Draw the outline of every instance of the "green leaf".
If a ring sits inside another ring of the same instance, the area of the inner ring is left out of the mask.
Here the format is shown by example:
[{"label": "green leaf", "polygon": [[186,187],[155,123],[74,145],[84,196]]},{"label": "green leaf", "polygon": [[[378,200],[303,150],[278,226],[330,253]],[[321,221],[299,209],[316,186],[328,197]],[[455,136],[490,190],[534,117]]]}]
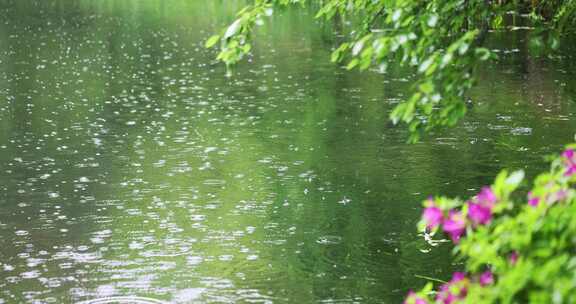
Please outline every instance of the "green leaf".
[{"label": "green leaf", "polygon": [[205,46],[206,48],[210,48],[214,46],[220,39],[220,35],[213,35],[206,41]]},{"label": "green leaf", "polygon": [[476,54],[480,60],[484,61],[488,60],[491,56],[491,51],[486,48],[476,48],[475,51]]},{"label": "green leaf", "polygon": [[238,19],[232,23],[227,29],[224,35],[224,39],[227,39],[235,35],[240,29],[242,24],[242,20],[240,19]]},{"label": "green leaf", "polygon": [[418,72],[423,73],[427,71],[428,69],[432,64],[434,60],[434,57],[430,57],[420,64],[419,69],[418,67]]},{"label": "green leaf", "polygon": [[420,91],[421,91],[425,94],[431,94],[434,90],[434,85],[429,81],[422,83],[419,87]]},{"label": "green leaf", "polygon": [[360,62],[357,58],[355,58],[351,60],[346,67],[346,69],[350,70],[357,66]]},{"label": "green leaf", "polygon": [[338,62],[340,59],[340,52],[338,48],[337,50],[333,51],[331,55],[331,62]]},{"label": "green leaf", "polygon": [[506,184],[515,188],[521,183],[524,178],[525,174],[523,170],[520,170],[513,172],[506,180],[505,182]]}]

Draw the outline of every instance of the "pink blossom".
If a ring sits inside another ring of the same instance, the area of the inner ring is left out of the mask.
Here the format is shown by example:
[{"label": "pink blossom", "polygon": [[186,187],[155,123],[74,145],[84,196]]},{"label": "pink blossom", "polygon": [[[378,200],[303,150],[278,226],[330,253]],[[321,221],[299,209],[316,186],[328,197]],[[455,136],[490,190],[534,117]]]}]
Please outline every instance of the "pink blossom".
[{"label": "pink blossom", "polygon": [[575,172],[576,174],[576,164],[568,164],[567,169],[567,171],[563,174],[566,176],[572,176]]},{"label": "pink blossom", "polygon": [[564,200],[567,197],[568,193],[566,190],[562,189],[557,191],[550,196],[548,198],[548,202],[551,204],[560,201]]},{"label": "pink blossom", "polygon": [[489,270],[487,270],[480,275],[479,280],[481,286],[486,286],[492,284],[494,281],[493,273]]},{"label": "pink blossom", "polygon": [[492,208],[497,201],[497,197],[496,196],[490,187],[483,187],[481,191],[477,196],[478,203],[488,206]]},{"label": "pink blossom", "polygon": [[441,292],[438,295],[436,299],[437,303],[438,301],[444,304],[451,304],[457,301],[457,297],[453,294],[450,291],[448,286],[446,285],[445,285],[441,288]]},{"label": "pink blossom", "polygon": [[465,220],[461,212],[452,210],[449,213],[448,219],[444,220],[443,227],[444,231],[448,234],[454,243],[458,243],[461,237],[465,231],[466,223],[465,225]]},{"label": "pink blossom", "polygon": [[568,195],[568,191],[564,189],[560,189],[560,190],[553,192],[547,193],[543,199],[539,197],[535,196],[530,192],[528,195],[528,203],[529,205],[534,207],[539,206],[540,202],[545,201],[549,205],[566,199]]},{"label": "pink blossom", "polygon": [[576,174],[576,162],[574,158],[575,154],[574,150],[572,149],[566,149],[562,154],[562,156],[566,165],[566,172],[563,174],[566,176],[572,176],[575,172]]},{"label": "pink blossom", "polygon": [[509,260],[512,265],[516,264],[519,257],[519,255],[517,251],[514,251],[510,254],[509,259]]},{"label": "pink blossom", "polygon": [[529,192],[528,195],[528,204],[533,207],[537,207],[538,206],[540,202],[540,198],[536,196],[533,196],[532,192]]},{"label": "pink blossom", "polygon": [[433,206],[424,208],[423,217],[426,223],[426,227],[429,228],[435,228],[442,223],[443,217],[443,213],[441,209],[437,207]]},{"label": "pink blossom", "polygon": [[456,302],[465,298],[467,294],[467,289],[468,281],[464,273],[457,272],[453,274],[452,279],[447,283],[441,286],[439,292],[437,296],[436,301],[444,304],[451,304]]},{"label": "pink blossom", "polygon": [[490,222],[492,218],[492,211],[490,207],[488,206],[477,203],[469,202],[468,205],[468,216],[473,223],[477,225],[484,225],[490,223]]},{"label": "pink blossom", "polygon": [[462,281],[466,278],[466,274],[462,272],[455,272],[454,274],[453,272],[452,280],[451,278],[450,283],[456,283]]},{"label": "pink blossom", "polygon": [[484,225],[490,223],[492,219],[492,210],[497,201],[497,198],[490,187],[483,187],[479,194],[470,202],[468,202],[468,216],[474,225]]},{"label": "pink blossom", "polygon": [[562,157],[569,159],[569,160],[574,158],[575,154],[574,150],[572,149],[568,149],[566,150],[562,153]]}]

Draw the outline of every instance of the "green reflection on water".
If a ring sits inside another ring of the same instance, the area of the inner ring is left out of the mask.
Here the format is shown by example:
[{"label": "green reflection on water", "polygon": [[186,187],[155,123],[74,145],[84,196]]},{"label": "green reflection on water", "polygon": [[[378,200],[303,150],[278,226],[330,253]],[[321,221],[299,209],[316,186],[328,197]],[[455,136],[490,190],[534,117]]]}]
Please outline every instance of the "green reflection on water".
[{"label": "green reflection on water", "polygon": [[331,26],[317,24],[310,15],[297,10],[284,10],[259,31],[254,55],[235,69],[234,77],[226,77],[223,67],[213,63],[214,54],[202,48],[203,40],[230,20],[239,3],[226,1],[0,1],[0,163],[3,173],[0,177],[0,303],[43,301],[65,303],[110,296],[144,296],[176,302],[399,302],[408,289],[424,283],[417,275],[446,278],[454,268],[449,246],[430,247],[415,232],[420,200],[430,194],[471,195],[502,167],[524,168],[531,174],[545,167],[540,155],[554,151],[573,138],[574,60],[566,54],[556,60],[535,60],[526,54],[522,36],[492,35],[494,47],[503,51],[501,63],[484,71],[483,84],[470,94],[474,104],[467,119],[456,128],[433,135],[418,145],[405,145],[406,133],[386,122],[389,111],[409,86],[412,77],[399,69],[387,74],[346,72],[328,62],[330,46],[335,45]]}]

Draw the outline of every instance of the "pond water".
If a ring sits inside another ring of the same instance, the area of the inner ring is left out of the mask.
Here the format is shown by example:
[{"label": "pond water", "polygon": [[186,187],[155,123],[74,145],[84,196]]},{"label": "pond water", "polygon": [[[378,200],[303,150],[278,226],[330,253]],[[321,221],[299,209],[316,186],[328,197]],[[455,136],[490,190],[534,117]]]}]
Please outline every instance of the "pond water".
[{"label": "pond water", "polygon": [[214,61],[215,51],[203,49],[204,40],[231,20],[240,5],[234,1],[136,0],[1,0],[0,9],[0,303],[383,303],[399,303],[409,288],[419,288],[427,277],[446,279],[457,266],[451,259],[449,243],[432,247],[415,231],[423,198],[438,193],[463,197],[473,195],[502,168],[525,169],[530,177],[547,166],[541,156],[559,151],[564,144],[573,141],[576,128],[576,66],[572,44],[552,58],[532,58],[526,48],[526,31],[491,33],[491,45],[500,55],[499,63],[483,70],[481,84],[471,93],[469,115],[455,128],[427,135],[419,144],[408,145],[405,128],[392,126],[387,119],[390,109],[407,93],[412,77],[398,68],[383,74],[375,72],[349,72],[329,62],[330,50],[342,36],[334,34],[335,25],[318,24],[310,13],[298,9],[278,12],[258,33],[253,55],[237,67],[229,78],[224,67]]}]

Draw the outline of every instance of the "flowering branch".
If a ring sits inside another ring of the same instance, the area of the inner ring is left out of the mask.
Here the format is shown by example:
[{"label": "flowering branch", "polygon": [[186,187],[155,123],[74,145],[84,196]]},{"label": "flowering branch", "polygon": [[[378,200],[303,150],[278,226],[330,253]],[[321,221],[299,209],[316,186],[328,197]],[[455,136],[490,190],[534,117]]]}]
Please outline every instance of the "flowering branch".
[{"label": "flowering branch", "polygon": [[454,273],[452,279],[439,287],[437,292],[432,292],[432,282],[419,292],[409,291],[405,304],[444,303],[528,303],[576,303],[574,274],[576,269],[576,193],[573,188],[576,177],[576,145],[571,145],[558,157],[553,160],[551,170],[538,176],[523,203],[515,203],[516,191],[522,184],[524,173],[519,171],[508,174],[505,170],[499,174],[493,185],[484,187],[477,195],[464,202],[443,197],[429,198],[425,201],[420,227],[434,233],[441,230],[454,242],[456,255],[465,261],[466,272]]}]

